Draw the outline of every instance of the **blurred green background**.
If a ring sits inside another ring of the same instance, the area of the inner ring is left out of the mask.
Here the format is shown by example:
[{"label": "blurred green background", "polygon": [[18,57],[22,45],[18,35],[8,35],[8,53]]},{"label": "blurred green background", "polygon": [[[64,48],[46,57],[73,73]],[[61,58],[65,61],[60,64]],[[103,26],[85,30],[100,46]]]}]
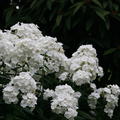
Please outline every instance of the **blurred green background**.
[{"label": "blurred green background", "polygon": [[[7,29],[11,26],[18,22],[33,23],[37,24],[40,28],[44,35],[48,35],[53,37],[57,37],[59,41],[63,43],[64,45],[65,52],[68,57],[72,56],[71,55],[80,45],[85,44],[93,44],[93,45],[96,49],[98,54],[100,65],[103,67],[104,71],[104,76],[101,80],[96,82],[97,85],[103,87],[107,85],[108,84],[118,84],[120,87],[120,30],[120,1],[118,0],[21,0],[20,2],[17,0],[13,0],[13,2],[11,6],[9,0],[0,0],[0,27],[2,30]],[[120,116],[118,112],[115,112],[116,116],[117,117],[113,117],[114,120],[120,120]],[[17,4],[19,7],[19,9],[16,9]],[[120,108],[117,108],[117,110],[120,110]],[[101,120],[103,119],[99,119],[97,120]]]}]

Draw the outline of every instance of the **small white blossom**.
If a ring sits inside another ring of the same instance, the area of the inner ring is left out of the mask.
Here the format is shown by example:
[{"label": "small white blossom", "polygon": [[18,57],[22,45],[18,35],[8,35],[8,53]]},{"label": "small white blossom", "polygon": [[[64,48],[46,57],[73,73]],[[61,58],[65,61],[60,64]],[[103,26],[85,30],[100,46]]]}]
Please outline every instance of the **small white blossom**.
[{"label": "small white blossom", "polygon": [[86,83],[90,83],[94,80],[96,79],[97,75],[101,77],[103,76],[103,69],[99,66],[98,62],[98,58],[95,56],[97,56],[96,51],[92,46],[93,45],[83,45],[81,46],[80,46],[76,52],[71,55],[73,56],[69,59],[70,61],[70,69],[69,71],[72,75],[72,81],[76,83],[76,85],[81,86],[81,85]]},{"label": "small white blossom", "polygon": [[72,81],[76,83],[76,85],[80,86],[81,85],[86,83],[90,83],[90,79],[91,75],[89,72],[86,72],[84,71],[79,70],[73,74]]},{"label": "small white blossom", "polygon": [[60,74],[59,79],[63,81],[67,79],[69,73],[67,72],[62,72],[64,73]]},{"label": "small white blossom", "polygon": [[45,89],[47,90],[44,90],[43,99],[46,100],[49,98],[54,96],[54,91],[49,89]]},{"label": "small white blossom", "polygon": [[91,109],[95,109],[97,104],[97,100],[101,97],[100,96],[104,97],[107,103],[105,106],[104,110],[105,114],[106,112],[110,118],[112,118],[115,107],[118,106],[118,102],[119,98],[118,97],[120,94],[120,90],[119,86],[115,85],[108,85],[107,87],[103,88],[95,89],[94,92],[91,93],[88,97],[88,102],[89,106]]},{"label": "small white blossom", "polygon": [[66,111],[64,115],[67,119],[71,120],[74,120],[75,117],[77,117],[78,113],[76,110],[70,108],[69,107],[67,113]]},{"label": "small white blossom", "polygon": [[19,100],[18,98],[18,94],[20,94],[22,97],[23,98],[21,102],[21,106],[25,108],[26,107],[28,106],[29,107],[33,109],[34,109],[34,108],[37,103],[37,96],[36,98],[35,93],[37,88],[35,80],[32,78],[28,72],[21,72],[19,76],[16,76],[13,78],[12,79],[8,85],[3,89],[3,98],[7,104],[8,104],[12,103],[17,104]]},{"label": "small white blossom", "polygon": [[[48,99],[48,97],[52,97],[51,103],[51,107],[52,111],[58,114],[64,114],[65,117],[70,120],[74,120],[74,117],[78,116],[77,115],[78,103],[78,99],[79,99],[81,95],[80,92],[75,92],[69,85],[65,84],[66,85],[62,85],[56,86],[55,91],[47,89],[44,94],[46,100],[46,94]],[[53,93],[54,91],[54,95]]]},{"label": "small white blossom", "polygon": [[37,97],[32,93],[27,93],[27,94],[22,96],[23,99],[22,100],[20,104],[24,109],[26,107],[35,108],[35,106],[37,103]]},{"label": "small white blossom", "polygon": [[19,93],[18,89],[13,86],[7,85],[3,90],[3,98],[5,102],[5,103],[9,104],[12,103],[17,104],[18,100],[17,96]]},{"label": "small white blossom", "polygon": [[96,85],[93,83],[91,83],[90,86],[94,91],[96,89]]},{"label": "small white blossom", "polygon": [[37,39],[39,39],[40,36],[41,38],[42,34],[40,30],[39,30],[37,25],[30,23],[32,24],[18,23],[16,24],[15,25],[11,27],[11,32],[17,35],[18,37],[23,38]]},{"label": "small white blossom", "polygon": [[35,92],[37,88],[35,80],[32,78],[28,72],[22,72],[18,75],[20,76],[14,76],[16,77],[12,78],[11,83],[12,84],[17,88],[23,93],[28,93],[29,92],[34,93]]}]

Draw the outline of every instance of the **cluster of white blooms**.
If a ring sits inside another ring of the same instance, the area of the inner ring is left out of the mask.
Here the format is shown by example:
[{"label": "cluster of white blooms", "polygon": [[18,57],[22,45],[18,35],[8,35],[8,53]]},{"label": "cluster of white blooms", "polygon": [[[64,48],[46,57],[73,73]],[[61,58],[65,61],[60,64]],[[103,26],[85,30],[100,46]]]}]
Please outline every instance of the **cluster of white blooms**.
[{"label": "cluster of white blooms", "polygon": [[17,90],[14,86],[8,85],[3,89],[3,99],[6,101],[4,102],[8,104],[12,103],[17,104],[18,100],[17,96],[18,96],[19,93],[18,88]]},{"label": "cluster of white blooms", "polygon": [[26,106],[33,108],[34,108],[37,103],[37,96],[36,98],[35,93],[37,88],[35,80],[32,78],[28,72],[21,72],[19,76],[15,76],[15,77],[11,79],[10,83],[3,89],[3,99],[6,101],[4,102],[9,104],[12,103],[17,104],[19,100],[18,99],[18,95],[21,95],[22,97],[21,106],[24,107],[28,107]]},{"label": "cluster of white blooms", "polygon": [[88,97],[88,103],[91,109],[95,109],[97,104],[97,100],[102,96],[106,100],[107,104],[105,105],[104,112],[107,113],[110,118],[112,118],[115,107],[118,105],[118,99],[120,98],[118,98],[120,94],[120,87],[117,85],[108,85],[107,87],[103,88],[95,89],[94,92],[91,93]]},{"label": "cluster of white blooms", "polygon": [[[44,74],[53,73],[53,72],[58,73],[61,71],[68,69],[68,59],[65,55],[63,50],[62,43],[57,42],[57,39],[52,37],[47,36],[43,36],[37,25],[31,24],[17,23],[17,24],[11,27],[10,30],[0,31],[0,61],[4,63],[9,71],[12,71],[10,74],[13,73],[11,77],[11,81],[7,84],[3,90],[3,98],[7,104],[8,104],[12,103],[17,104],[19,100],[19,95],[22,99],[20,104],[23,108],[26,107],[34,108],[37,103],[37,99],[35,91],[39,88],[36,84],[36,81],[30,76],[34,76],[34,73],[38,72],[42,74],[40,74],[41,77],[43,73],[39,71],[44,71]],[[20,76],[15,76],[15,72],[11,70],[18,68],[19,68],[19,71],[15,71]],[[28,72],[23,72],[23,71],[27,71]]]},{"label": "cluster of white blooms", "polygon": [[89,83],[96,79],[96,77],[97,75],[101,77],[103,76],[103,71],[102,67],[99,66],[98,60],[97,56],[96,51],[92,46],[93,45],[83,45],[81,46],[80,46],[76,52],[72,54],[72,56],[70,60],[70,71],[72,75],[72,81],[76,83],[76,85],[81,86],[82,84]]},{"label": "cluster of white blooms", "polygon": [[11,32],[16,35],[20,38],[24,38],[22,39],[27,38],[31,39],[36,40],[42,36],[43,36],[41,32],[40,30],[39,32],[38,26],[34,24],[26,24],[22,23],[19,23],[15,24],[15,25],[11,27]]},{"label": "cluster of white blooms", "polygon": [[[97,75],[101,77],[103,76],[103,69],[99,65],[97,56],[96,51],[91,45],[83,45],[79,47],[77,51],[73,54],[71,58],[66,57],[63,47],[62,43],[58,42],[57,43],[57,39],[49,36],[43,36],[37,25],[33,24],[17,23],[8,30],[4,31],[0,30],[0,64],[1,66],[0,71],[2,74],[2,70],[6,72],[12,80],[8,84],[4,86],[3,93],[3,97],[4,101],[8,104],[12,103],[17,104],[20,102],[20,104],[23,108],[28,107],[34,109],[37,102],[37,96],[39,96],[44,88],[41,87],[42,82],[42,77],[51,73],[55,73],[57,79],[59,78],[61,81],[70,80],[76,84],[77,86],[81,86],[82,84],[89,83],[93,90],[98,92],[92,93],[89,97],[89,101],[91,108],[95,108],[96,104],[97,104],[97,100],[100,96],[101,92],[98,94],[100,90],[96,90],[96,86],[92,82],[96,79]],[[79,92],[75,92],[70,85],[64,84],[66,85],[60,85],[56,86],[55,91],[48,88],[44,92],[44,99],[52,98],[51,103],[51,107],[52,111],[58,114],[63,114],[67,119],[72,120],[77,116],[78,102],[79,97],[80,99],[81,93]],[[111,96],[107,95],[105,98],[108,103],[105,108],[106,113],[110,114],[110,106],[112,101],[108,101]],[[111,90],[113,95],[117,97],[118,92]],[[115,102],[113,107],[116,105],[117,101]],[[110,89],[114,89],[111,85]],[[109,113],[108,111],[109,108]]]},{"label": "cluster of white blooms", "polygon": [[10,56],[9,58],[11,52],[13,51],[14,45],[11,41],[13,38],[14,40],[18,38],[17,37],[9,33],[0,31],[0,60],[5,61],[9,61]]},{"label": "cluster of white blooms", "polygon": [[72,87],[66,84],[64,85],[62,85],[56,86],[55,91],[48,89],[47,88],[44,92],[44,99],[46,99],[46,100],[50,97],[52,97],[51,103],[51,107],[52,111],[58,114],[64,114],[65,117],[70,120],[74,120],[74,117],[76,117],[78,113],[77,112],[76,110],[78,109],[78,99],[80,98],[81,94],[80,92],[75,92],[72,88]]},{"label": "cluster of white blooms", "polygon": [[68,72],[62,72],[64,73],[60,74],[58,78],[62,81],[66,80],[69,74]]},{"label": "cluster of white blooms", "polygon": [[28,72],[22,72],[18,75],[20,76],[16,76],[13,78],[12,79],[10,83],[12,85],[19,89],[22,93],[28,93],[29,92],[34,93],[36,90],[36,82],[35,81]]},{"label": "cluster of white blooms", "polygon": [[27,93],[27,94],[22,96],[22,98],[23,98],[21,102],[21,106],[24,108],[28,106],[28,107],[33,108],[34,108],[37,103],[37,96],[36,98],[35,94],[31,93]]},{"label": "cluster of white blooms", "polygon": [[0,60],[4,61],[4,63],[8,66],[12,68],[14,68],[18,65],[25,68],[26,70],[31,72],[33,74],[41,68],[45,70],[46,73],[57,72],[59,72],[61,66],[63,69],[67,69],[68,65],[67,61],[68,61],[67,57],[65,56],[63,48],[61,43],[57,42],[57,39],[52,37],[47,36],[43,36],[37,25],[31,24],[18,23],[13,26],[12,26],[10,30],[6,30],[5,32],[1,31],[0,32]]},{"label": "cluster of white blooms", "polygon": [[62,44],[60,43],[56,43],[57,39],[55,38],[48,37],[46,36],[43,41],[42,43],[43,45],[41,46],[44,46],[43,51],[44,49],[44,53],[46,56],[46,61],[44,61],[44,64],[49,71],[50,72],[58,72],[62,70],[60,69],[61,67],[65,69],[69,68],[68,67],[68,63],[67,62],[68,60],[64,53],[64,51],[62,47]]}]

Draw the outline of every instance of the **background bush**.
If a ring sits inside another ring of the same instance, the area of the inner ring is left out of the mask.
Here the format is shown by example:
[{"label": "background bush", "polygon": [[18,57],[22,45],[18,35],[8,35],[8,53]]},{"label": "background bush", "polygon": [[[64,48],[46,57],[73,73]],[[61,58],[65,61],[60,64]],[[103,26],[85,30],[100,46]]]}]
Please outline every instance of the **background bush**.
[{"label": "background bush", "polygon": [[[93,44],[97,50],[98,56],[100,60],[100,64],[104,69],[105,74],[101,81],[98,81],[96,84],[103,87],[109,84],[117,84],[120,86],[120,44],[120,1],[116,0],[106,0],[108,1],[102,0],[21,0],[20,4],[17,0],[14,0],[12,5],[8,4],[11,2],[8,0],[0,0],[0,25],[1,29],[6,29],[18,22],[33,23],[37,24],[40,28],[41,32],[42,30],[44,35],[45,34],[58,38],[58,41],[62,42],[66,51],[67,56],[71,56],[71,55],[80,45],[85,44]],[[29,119],[29,120],[33,119],[32,117],[36,118],[32,113],[28,113],[27,110],[23,112],[18,106],[15,110],[11,111],[15,106],[6,105],[5,104],[6,108],[1,110],[0,114],[6,114],[6,120],[20,120],[25,119],[25,120]],[[120,116],[117,110],[120,110],[120,108],[117,108],[113,120],[119,120]],[[12,114],[17,114],[21,116],[21,112],[23,118],[15,118],[8,116]],[[80,118],[80,120],[91,120],[89,114],[87,118]],[[38,111],[40,116],[42,116],[42,106],[41,109]],[[20,9],[16,10],[16,5],[20,5]],[[87,116],[87,113],[83,113],[83,116]],[[96,119],[98,120],[102,120],[102,117]],[[23,116],[26,115],[31,117],[25,117]],[[54,120],[58,119],[57,115]],[[43,116],[42,120],[46,120]],[[0,117],[1,120],[5,118]],[[108,117],[104,120],[109,119]],[[84,110],[87,111],[89,110]]]}]

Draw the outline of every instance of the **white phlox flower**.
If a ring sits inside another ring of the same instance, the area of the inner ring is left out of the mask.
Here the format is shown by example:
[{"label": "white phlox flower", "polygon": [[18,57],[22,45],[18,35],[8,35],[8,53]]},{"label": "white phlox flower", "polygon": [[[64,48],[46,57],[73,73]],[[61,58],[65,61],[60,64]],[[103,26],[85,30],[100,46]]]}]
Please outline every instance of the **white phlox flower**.
[{"label": "white phlox flower", "polygon": [[22,100],[20,105],[24,108],[26,107],[35,108],[35,106],[37,103],[37,98],[35,94],[37,88],[35,80],[32,78],[28,72],[23,72],[18,75],[20,76],[15,76],[15,77],[11,79],[10,83],[3,89],[3,99],[6,101],[4,102],[8,104],[12,103],[17,104],[19,100],[18,98],[18,94],[20,94],[22,96]]},{"label": "white phlox flower", "polygon": [[52,111],[58,114],[64,114],[65,117],[70,120],[75,120],[73,119],[77,116],[78,102],[79,97],[80,99],[81,93],[79,92],[75,92],[72,88],[72,87],[66,84],[64,85],[62,85],[56,86],[55,91],[47,89],[48,90],[45,90],[44,94],[44,98],[47,99],[50,97],[52,97],[51,103],[51,107]]},{"label": "white phlox flower", "polygon": [[69,71],[72,75],[72,82],[76,83],[76,85],[81,86],[81,85],[86,83],[90,83],[96,79],[97,75],[101,77],[103,76],[103,71],[102,67],[99,66],[98,60],[97,56],[96,51],[92,46],[93,45],[84,45],[80,46],[76,52],[72,54],[72,57],[70,59],[70,71]]},{"label": "white phlox flower", "polygon": [[94,92],[91,93],[88,97],[88,102],[89,106],[91,109],[95,109],[97,104],[97,101],[101,96],[104,97],[107,103],[105,106],[104,110],[105,114],[106,112],[107,114],[110,118],[112,118],[115,107],[118,106],[118,102],[120,93],[120,87],[117,85],[108,85],[107,87],[103,88],[95,89]]}]

